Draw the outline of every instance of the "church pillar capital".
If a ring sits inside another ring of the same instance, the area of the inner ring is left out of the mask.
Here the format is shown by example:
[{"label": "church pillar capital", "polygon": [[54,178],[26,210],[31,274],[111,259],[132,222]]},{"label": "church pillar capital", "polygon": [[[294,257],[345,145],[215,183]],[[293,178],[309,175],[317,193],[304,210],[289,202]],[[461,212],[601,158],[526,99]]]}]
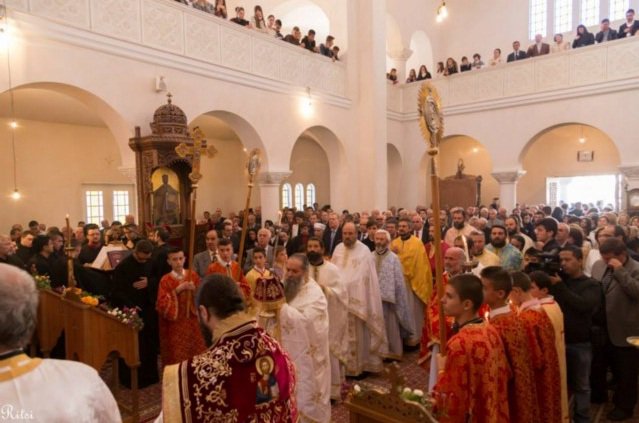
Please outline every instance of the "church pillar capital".
[{"label": "church pillar capital", "polygon": [[516,188],[517,182],[526,172],[522,170],[509,171],[495,172],[491,174],[500,184],[500,202],[503,207],[510,211],[514,208],[517,202],[517,195]]},{"label": "church pillar capital", "polygon": [[619,168],[620,173],[625,177],[630,180],[633,179],[639,179],[639,165],[620,165]]},{"label": "church pillar capital", "polygon": [[260,173],[258,179],[258,183],[261,187],[264,186],[274,185],[278,186],[289,177],[293,173],[290,171],[276,171],[272,172],[266,172]]},{"label": "church pillar capital", "polygon": [[491,174],[500,184],[515,184],[522,176],[526,174],[526,171],[522,170],[516,170],[514,171],[495,172]]}]

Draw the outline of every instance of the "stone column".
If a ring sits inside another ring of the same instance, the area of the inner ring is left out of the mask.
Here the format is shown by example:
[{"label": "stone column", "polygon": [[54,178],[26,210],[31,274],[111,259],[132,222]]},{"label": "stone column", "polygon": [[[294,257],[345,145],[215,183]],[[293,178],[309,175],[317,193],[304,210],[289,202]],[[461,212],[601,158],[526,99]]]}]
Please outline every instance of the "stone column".
[{"label": "stone column", "polygon": [[621,196],[621,204],[618,205],[620,210],[626,209],[628,206],[627,196],[628,192],[634,189],[639,189],[639,165],[622,165],[618,167],[620,172],[624,177],[624,181],[619,188]]},{"label": "stone column", "polygon": [[260,202],[262,218],[262,222],[269,220],[277,223],[278,213],[281,209],[280,204],[280,189],[281,183],[287,179],[291,175],[292,171],[282,171],[280,172],[264,172],[259,174],[257,182],[260,188]]},{"label": "stone column", "polygon": [[[400,50],[389,51],[388,53],[389,57],[393,60],[393,65],[397,70],[398,79],[399,83],[404,83],[408,76],[408,69],[406,68],[406,64],[408,60],[412,55],[413,51],[407,48],[404,48]],[[390,69],[386,70],[389,71]]]},{"label": "stone column", "polygon": [[522,170],[517,170],[513,171],[497,172],[491,174],[500,184],[500,205],[506,208],[509,212],[514,208],[517,201],[517,194],[516,190],[517,182],[526,172]]}]

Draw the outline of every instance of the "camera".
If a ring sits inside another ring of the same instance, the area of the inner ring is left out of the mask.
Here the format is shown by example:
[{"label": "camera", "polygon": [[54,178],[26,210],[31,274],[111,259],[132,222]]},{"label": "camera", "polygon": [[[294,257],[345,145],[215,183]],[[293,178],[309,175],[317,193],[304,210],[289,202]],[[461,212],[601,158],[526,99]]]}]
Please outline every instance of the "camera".
[{"label": "camera", "polygon": [[541,271],[551,276],[557,275],[561,276],[563,272],[561,267],[559,255],[555,253],[551,252],[537,252],[535,255],[536,261],[528,263],[525,269],[525,272],[528,273],[535,271]]}]

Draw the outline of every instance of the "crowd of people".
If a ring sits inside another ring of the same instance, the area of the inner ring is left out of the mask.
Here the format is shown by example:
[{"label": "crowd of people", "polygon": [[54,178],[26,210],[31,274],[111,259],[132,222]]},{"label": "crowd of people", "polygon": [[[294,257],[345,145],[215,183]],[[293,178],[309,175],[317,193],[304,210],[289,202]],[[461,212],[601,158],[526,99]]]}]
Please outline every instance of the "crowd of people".
[{"label": "crowd of people", "polygon": [[[317,43],[315,38],[316,32],[311,28],[303,38],[299,26],[294,26],[290,34],[284,35],[281,33],[282,25],[282,21],[271,14],[265,18],[261,5],[254,6],[254,13],[250,20],[245,19],[245,11],[244,7],[240,6],[235,7],[235,17],[229,19],[229,21],[244,27],[255,30],[297,46],[301,47],[313,53],[318,53],[335,61],[339,60],[340,49],[335,43],[335,39],[332,35],[328,35],[324,43]],[[175,1],[226,20],[228,17],[228,13],[226,5],[226,0],[215,0],[213,4],[207,0],[175,0]]]},{"label": "crowd of people", "polygon": [[[140,387],[159,382],[158,355],[164,369],[163,405],[179,400],[196,417],[211,412],[269,421],[285,421],[296,414],[304,421],[330,422],[331,400],[340,401],[345,380],[383,371],[384,360],[403,360],[405,352],[419,349],[419,362],[430,375],[424,382],[440,421],[464,422],[469,414],[481,421],[521,421],[542,422],[589,421],[590,403],[608,402],[608,370],[614,378],[613,410],[607,416],[614,422],[632,417],[636,403],[639,352],[626,338],[639,335],[639,218],[600,204],[563,204],[559,207],[518,205],[508,212],[496,198],[490,206],[445,209],[440,212],[441,227],[436,229],[434,212],[426,207],[339,213],[316,204],[300,210],[284,209],[278,221],[263,220],[259,208],[239,213],[205,212],[198,225],[206,234],[206,248],[187,264],[181,247],[171,246],[169,227],[139,228],[131,215],[123,223],[81,224],[76,228],[53,228],[32,220],[26,229],[14,224],[9,235],[0,236],[0,293],[19,276],[8,267],[50,277],[53,286],[66,284],[64,244],[72,237],[77,281],[84,290],[101,294],[114,305],[140,308],[145,325],[140,334]],[[108,272],[91,266],[106,245],[116,245],[131,253]],[[31,340],[22,330],[20,339],[0,339],[0,364],[8,347],[23,348]],[[439,298],[434,281],[438,259],[443,263],[443,297]],[[20,315],[3,311],[0,325],[24,325]],[[0,300],[0,307],[11,307],[19,294]],[[163,407],[164,418],[172,422],[176,408]],[[434,246],[436,232],[442,238],[438,258]],[[200,369],[215,361],[208,379]],[[444,332],[440,332],[440,303],[444,312]],[[2,337],[18,333],[0,327]],[[247,401],[245,393],[253,389],[257,397]],[[574,398],[569,411],[568,386]],[[242,252],[242,227],[247,229]],[[215,402],[220,394],[229,401]],[[179,382],[186,376],[191,384]]]},{"label": "crowd of people", "polygon": [[[626,20],[617,30],[610,28],[610,21],[607,17],[600,22],[600,32],[594,34],[589,32],[586,26],[582,24],[578,25],[572,42],[565,40],[563,34],[559,33],[555,34],[551,43],[545,42],[541,34],[536,34],[533,42],[524,52],[519,41],[514,41],[512,45],[512,52],[507,55],[506,62],[513,62],[552,53],[562,52],[571,49],[583,47],[597,43],[607,42],[634,36],[639,28],[639,22],[634,19],[635,13],[634,9],[629,9],[626,13]],[[447,76],[462,72],[481,69],[486,66],[479,52],[472,55],[472,61],[466,56],[462,57],[460,63],[450,56],[445,62],[438,62],[434,77]],[[411,68],[405,83],[410,83],[431,78],[431,74],[423,64],[418,74]],[[491,57],[488,61],[488,66],[497,66],[504,62],[501,48],[495,48]],[[387,79],[394,84],[398,83],[396,67],[387,74]]]}]

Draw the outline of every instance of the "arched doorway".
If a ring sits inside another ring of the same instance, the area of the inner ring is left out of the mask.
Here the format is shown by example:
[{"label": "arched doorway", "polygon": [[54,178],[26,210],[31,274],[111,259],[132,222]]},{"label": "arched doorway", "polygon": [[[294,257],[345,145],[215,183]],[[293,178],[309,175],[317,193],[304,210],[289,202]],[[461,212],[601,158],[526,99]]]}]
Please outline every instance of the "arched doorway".
[{"label": "arched doorway", "polygon": [[402,207],[410,207],[410,205],[401,203],[403,191],[401,188],[402,176],[402,158],[397,148],[393,144],[387,143],[387,170],[388,176],[387,199],[389,207],[391,206]]},{"label": "arched doorway", "polygon": [[[600,200],[617,205],[619,197],[616,176],[619,172],[620,158],[619,152],[614,142],[607,134],[595,127],[579,123],[565,123],[546,128],[533,137],[526,145],[520,155],[520,162],[526,173],[519,181],[517,187],[517,198],[520,203],[529,204],[550,203],[555,206],[559,201],[574,202],[578,201],[595,203]],[[579,189],[585,182],[588,189]]]},{"label": "arched doorway", "polygon": [[331,24],[329,18],[323,9],[315,3],[309,0],[289,0],[278,5],[272,8],[266,15],[272,14],[282,21],[282,34],[289,34],[294,26],[298,26],[304,36],[310,28],[316,30],[316,39],[318,44],[324,42],[327,35],[331,34]]},{"label": "arched doorway", "polygon": [[[268,156],[259,136],[251,125],[243,118],[233,113],[225,111],[211,111],[194,118],[189,125],[190,128],[199,127],[203,132],[209,145],[214,146],[218,153],[212,158],[203,158],[201,164],[201,172],[203,177],[200,183],[201,188],[198,192],[198,204],[196,212],[199,216],[205,211],[212,211],[220,207],[223,213],[237,212],[245,207],[246,196],[248,192],[248,176],[246,167],[249,153],[252,149],[257,148],[261,150],[262,164],[261,168],[264,172],[268,167]],[[260,185],[256,183],[253,187],[250,204],[252,208],[260,206]]]},{"label": "arched doorway", "polygon": [[[293,206],[299,209],[305,205],[310,207],[315,201],[321,205],[330,204],[330,168],[328,158],[320,144],[307,134],[302,134],[295,143],[291,156],[290,163],[291,174],[285,183],[291,187],[291,197],[287,204],[283,189],[281,193],[281,204],[286,205]],[[287,188],[283,184],[282,188]]]},{"label": "arched doorway", "polygon": [[[306,187],[310,184],[314,184],[316,192],[316,201],[321,206],[325,204],[338,205],[342,207],[347,207],[349,197],[347,180],[346,157],[343,145],[334,132],[323,126],[314,126],[303,131],[296,141],[291,152],[290,167],[292,173],[284,183],[290,183],[295,197],[295,186],[300,183],[304,184],[306,197]],[[280,200],[282,193],[280,189]]]},{"label": "arched doorway", "polygon": [[[5,169],[7,175],[0,183],[0,193],[7,195],[14,190],[13,171],[13,143],[15,148],[17,187],[22,195],[20,200],[9,202],[0,212],[0,222],[24,224],[26,220],[34,219],[52,226],[61,226],[64,222],[65,215],[69,214],[72,222],[83,221],[98,223],[102,220],[123,220],[125,214],[136,214],[134,175],[132,165],[134,155],[127,144],[132,127],[112,108],[98,96],[74,86],[55,83],[38,83],[25,85],[13,89],[13,110],[11,106],[11,92],[7,91],[0,94],[0,138],[6,141],[0,144],[0,168]],[[17,126],[14,130],[10,124],[15,121]]]}]

